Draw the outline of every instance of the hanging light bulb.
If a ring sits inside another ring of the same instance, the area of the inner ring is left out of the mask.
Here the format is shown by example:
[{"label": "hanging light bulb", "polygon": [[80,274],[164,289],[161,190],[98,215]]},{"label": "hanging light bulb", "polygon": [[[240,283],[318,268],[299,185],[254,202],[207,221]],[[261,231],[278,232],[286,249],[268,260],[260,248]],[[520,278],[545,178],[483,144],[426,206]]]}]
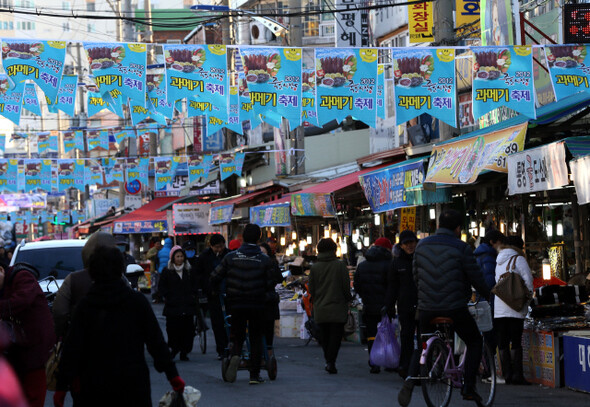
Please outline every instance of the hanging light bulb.
[{"label": "hanging light bulb", "polygon": [[341,249],[338,245],[336,253],[337,257],[341,257],[342,254]]},{"label": "hanging light bulb", "polygon": [[559,236],[563,236],[563,225],[562,221],[558,221],[556,227],[556,235]]},{"label": "hanging light bulb", "polygon": [[461,233],[461,239],[463,242],[467,242],[467,234],[465,233]]},{"label": "hanging light bulb", "polygon": [[299,243],[299,248],[302,253],[304,251],[306,246],[307,246],[307,242],[305,240],[301,240]]},{"label": "hanging light bulb", "polygon": [[307,244],[311,245],[312,243],[312,238],[311,234],[308,234],[306,239],[307,243]]},{"label": "hanging light bulb", "polygon": [[330,231],[328,226],[327,226],[325,227],[324,228],[324,233],[323,237],[327,239],[328,238],[330,237]]},{"label": "hanging light bulb", "polygon": [[375,214],[374,217],[374,225],[376,226],[380,226],[381,222],[380,223],[381,218],[380,220],[380,216],[379,214]]},{"label": "hanging light bulb", "polygon": [[363,240],[363,242],[364,246],[368,247],[370,244],[370,240],[368,236],[365,236]]},{"label": "hanging light bulb", "polygon": [[430,208],[429,212],[430,220],[434,220],[436,217],[436,212],[435,208]]},{"label": "hanging light bulb", "polygon": [[347,243],[343,241],[340,245],[341,253],[343,254],[347,254],[348,252]]},{"label": "hanging light bulb", "polygon": [[500,230],[503,235],[505,232],[505,224],[502,222],[500,225]]},{"label": "hanging light bulb", "polygon": [[331,235],[331,239],[335,242],[336,242],[338,236],[337,232],[333,231]]},{"label": "hanging light bulb", "polygon": [[512,232],[515,233],[517,232],[517,224],[516,222],[512,222]]},{"label": "hanging light bulb", "polygon": [[357,250],[361,250],[362,248],[362,244],[360,240],[356,243]]},{"label": "hanging light bulb", "polygon": [[480,224],[479,231],[479,236],[483,237],[484,235],[485,237],[485,229],[482,224]]},{"label": "hanging light bulb", "polygon": [[271,228],[270,226],[270,231],[273,235],[275,232],[275,227],[273,226]]},{"label": "hanging light bulb", "polygon": [[477,227],[477,225],[476,221],[471,221],[470,226],[472,229]]},{"label": "hanging light bulb", "polygon": [[359,235],[355,233],[353,233],[352,236],[352,242],[356,244],[359,240]]},{"label": "hanging light bulb", "polygon": [[281,236],[280,239],[280,244],[281,246],[285,246],[286,242],[286,240],[285,236]]},{"label": "hanging light bulb", "polygon": [[544,280],[550,280],[551,278],[551,265],[549,259],[544,259],[542,262],[542,276]]},{"label": "hanging light bulb", "polygon": [[551,221],[547,221],[546,228],[546,233],[549,238],[553,236],[553,226]]},{"label": "hanging light bulb", "polygon": [[292,232],[291,236],[292,240],[296,240],[297,239],[297,235],[296,231],[292,231]]}]

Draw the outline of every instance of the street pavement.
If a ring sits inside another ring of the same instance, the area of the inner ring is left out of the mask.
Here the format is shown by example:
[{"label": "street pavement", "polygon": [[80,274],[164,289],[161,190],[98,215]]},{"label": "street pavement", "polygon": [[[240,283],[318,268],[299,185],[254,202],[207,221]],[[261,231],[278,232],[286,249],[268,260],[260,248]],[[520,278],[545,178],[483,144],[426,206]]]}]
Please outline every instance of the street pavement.
[{"label": "street pavement", "polygon": [[[260,375],[267,380],[264,384],[254,386],[248,384],[248,371],[239,370],[235,383],[224,383],[221,377],[221,362],[216,359],[213,334],[209,329],[207,354],[202,355],[196,342],[189,362],[181,362],[176,358],[178,370],[187,384],[200,390],[202,394],[198,407],[251,406],[284,407],[321,406],[332,407],[364,407],[397,406],[397,395],[402,386],[402,381],[396,372],[382,372],[378,374],[369,374],[366,346],[347,342],[343,342],[337,361],[338,374],[330,375],[325,371],[321,348],[314,341],[305,347],[305,340],[290,338],[275,338],[275,354],[278,361],[278,374],[275,381],[268,381],[267,371],[263,370]],[[590,394],[575,392],[566,388],[552,389],[536,385],[528,386],[509,386],[498,384],[494,406],[501,406],[586,406],[590,405]],[[147,353],[146,357],[151,370],[151,390],[153,403],[156,407],[158,400],[171,388],[164,375],[154,371],[151,357]],[[475,403],[463,401],[458,390],[454,390],[450,406],[475,406]],[[420,388],[416,386],[410,406],[425,406]],[[162,306],[156,303],[153,307],[162,329],[165,334],[165,320],[162,315]],[[44,406],[52,406],[51,391]],[[68,395],[66,406],[71,406],[71,400]]]}]

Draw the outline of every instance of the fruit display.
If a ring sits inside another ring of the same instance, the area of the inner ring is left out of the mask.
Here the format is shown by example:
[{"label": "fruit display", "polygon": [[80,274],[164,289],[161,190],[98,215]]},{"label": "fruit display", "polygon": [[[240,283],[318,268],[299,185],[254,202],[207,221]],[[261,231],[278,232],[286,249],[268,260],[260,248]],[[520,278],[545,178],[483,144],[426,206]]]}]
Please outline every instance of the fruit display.
[{"label": "fruit display", "polygon": [[357,69],[357,61],[355,55],[350,55],[346,58],[340,57],[331,57],[321,58],[318,62],[316,72],[317,75],[316,84],[331,87],[339,87],[344,85],[347,81],[352,79]]},{"label": "fruit display", "polygon": [[120,64],[125,57],[125,50],[123,46],[118,46],[114,47],[94,47],[86,49],[89,60],[91,70],[106,69],[113,67],[116,64]]},{"label": "fruit display", "polygon": [[586,47],[582,45],[576,46],[566,45],[568,46],[545,47],[548,62],[550,67],[565,68],[574,68],[583,63],[587,55]]},{"label": "fruit display", "polygon": [[34,43],[12,43],[2,42],[2,53],[3,59],[12,58],[26,59],[30,59],[41,54],[44,50],[44,44],[40,42]]},{"label": "fruit display", "polygon": [[244,72],[246,81],[252,83],[264,83],[277,75],[281,66],[281,59],[279,53],[274,53],[269,56],[267,55],[244,55],[243,59],[244,63]]},{"label": "fruit display", "polygon": [[302,92],[307,92],[312,91],[315,87],[315,73],[312,69],[311,71],[306,71],[302,72]]},{"label": "fruit display", "polygon": [[499,79],[502,73],[506,73],[511,63],[511,57],[510,52],[507,48],[499,52],[493,51],[477,52],[474,54],[476,59],[473,65],[474,79],[491,80]]},{"label": "fruit display", "polygon": [[394,71],[395,84],[404,87],[416,87],[421,85],[424,81],[429,79],[434,71],[434,59],[431,55],[427,55],[421,58],[417,57],[404,57],[395,60],[396,68]]},{"label": "fruit display", "polygon": [[166,67],[169,68],[186,73],[191,73],[197,68],[199,68],[203,66],[206,60],[206,50],[199,48],[194,50],[188,49],[174,49],[166,50]]}]

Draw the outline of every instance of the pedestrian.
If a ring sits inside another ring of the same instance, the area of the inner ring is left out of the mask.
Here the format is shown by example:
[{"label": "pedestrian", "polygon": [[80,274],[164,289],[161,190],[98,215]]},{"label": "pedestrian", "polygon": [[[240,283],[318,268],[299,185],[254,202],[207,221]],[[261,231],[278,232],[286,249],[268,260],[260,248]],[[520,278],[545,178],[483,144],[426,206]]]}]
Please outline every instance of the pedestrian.
[{"label": "pedestrian", "polygon": [[168,264],[170,253],[170,251],[173,246],[173,241],[170,237],[164,238],[164,243],[162,247],[158,252],[158,271],[161,277],[161,274]]},{"label": "pedestrian", "polygon": [[329,374],[337,374],[336,361],[344,332],[344,326],[348,318],[349,303],[352,299],[350,288],[350,279],[346,264],[336,257],[337,245],[330,237],[319,240],[317,247],[318,257],[317,262],[312,265],[309,276],[309,290],[313,303],[313,317],[319,328],[322,347],[326,364],[325,369]]},{"label": "pedestrian", "polygon": [[[229,251],[225,246],[225,238],[219,234],[214,234],[210,236],[209,247],[202,252],[198,257],[196,263],[196,270],[198,281],[198,286],[207,298],[207,305],[216,344],[216,352],[220,361],[225,354],[228,343],[228,339],[224,319],[221,300],[219,294],[220,292],[214,293],[211,289],[209,282],[211,276],[216,267],[219,265],[224,257]],[[223,287],[219,290],[223,291]]]},{"label": "pedestrian", "polygon": [[221,282],[226,279],[226,303],[231,315],[230,322],[230,353],[231,357],[225,375],[226,381],[231,382],[235,381],[242,354],[242,346],[248,331],[250,346],[250,362],[249,367],[250,379],[249,383],[253,385],[265,382],[260,376],[260,363],[262,356],[262,341],[264,321],[264,311],[268,293],[273,286],[272,280],[273,266],[268,256],[264,255],[257,244],[261,237],[261,228],[254,224],[246,224],[242,235],[244,243],[235,251],[228,253],[212,273],[210,281],[212,292],[219,293]]},{"label": "pedestrian", "polygon": [[412,263],[418,239],[412,230],[403,230],[399,236],[399,242],[394,248],[392,265],[388,275],[386,303],[388,315],[394,316],[396,307],[400,328],[400,362],[398,373],[404,380],[408,375],[409,371],[411,376],[416,376],[419,372],[419,360],[415,355],[414,339],[416,328],[416,314],[418,295],[414,279]]},{"label": "pedestrian", "polygon": [[[375,337],[377,333],[377,326],[381,319],[381,310],[385,305],[387,281],[387,276],[388,272],[391,267],[392,255],[392,244],[390,240],[384,237],[379,237],[374,244],[367,252],[365,261],[358,265],[354,277],[354,290],[360,297],[363,303],[362,318],[365,328],[365,336],[367,340],[368,353],[370,354]],[[372,365],[369,360],[370,372],[375,374],[380,372],[380,366]]]},{"label": "pedestrian", "polygon": [[199,305],[198,299],[197,276],[187,260],[184,251],[178,245],[171,248],[168,264],[161,274],[159,285],[159,290],[164,302],[163,314],[166,318],[166,328],[168,339],[168,345],[171,349],[172,359],[180,352],[180,361],[189,361],[188,354],[192,351],[195,332],[194,320]]},{"label": "pedestrian", "polygon": [[8,361],[16,373],[23,391],[30,407],[43,407],[46,395],[46,383],[45,364],[56,341],[51,314],[46,298],[37,281],[39,274],[35,268],[25,263],[18,263],[11,267],[0,265],[0,319],[7,321],[11,319],[21,322],[14,328],[22,331],[23,335],[22,342],[11,345],[4,351]]},{"label": "pedestrian", "polygon": [[[521,342],[523,330],[524,319],[528,311],[528,304],[525,304],[521,310],[515,311],[497,296],[494,303],[494,324],[496,329],[498,345],[503,376],[507,384],[524,385],[531,385],[523,376],[523,352]],[[495,272],[497,282],[505,272],[516,272],[521,276],[531,294],[533,290],[533,277],[523,252],[524,242],[519,236],[509,236],[506,240],[506,244],[500,245]]]},{"label": "pedestrian", "polygon": [[234,239],[229,242],[228,247],[229,251],[233,251],[239,249],[242,243],[239,239]]},{"label": "pedestrian", "polygon": [[283,277],[281,273],[278,261],[269,244],[265,243],[261,243],[259,246],[263,254],[268,256],[272,264],[272,276],[271,274],[272,283],[269,288],[265,305],[265,311],[264,334],[268,355],[270,358],[274,342],[274,335],[275,321],[280,319],[280,311],[279,306],[280,298],[274,287],[283,281]]},{"label": "pedestrian", "polygon": [[152,247],[147,251],[146,257],[150,262],[150,268],[151,298],[153,303],[160,303],[160,297],[158,293],[158,284],[160,275],[158,271],[159,265],[159,258],[158,254],[163,246],[161,242],[161,238],[157,236],[152,238]]},{"label": "pedestrian", "polygon": [[182,249],[184,250],[187,260],[195,272],[196,272],[197,263],[196,248],[194,241],[190,240],[188,240],[182,244]]},{"label": "pedestrian", "polygon": [[93,283],[86,297],[81,300],[75,312],[70,332],[64,344],[57,375],[57,390],[54,395],[54,406],[63,407],[67,391],[77,392],[75,406],[93,407],[106,406],[114,407],[125,406],[152,407],[149,371],[145,358],[145,348],[154,359],[154,367],[159,372],[165,372],[174,390],[182,392],[185,385],[172,360],[156,318],[149,303],[141,293],[132,290],[121,277],[125,268],[123,255],[116,247],[100,246],[90,256],[88,268]]}]

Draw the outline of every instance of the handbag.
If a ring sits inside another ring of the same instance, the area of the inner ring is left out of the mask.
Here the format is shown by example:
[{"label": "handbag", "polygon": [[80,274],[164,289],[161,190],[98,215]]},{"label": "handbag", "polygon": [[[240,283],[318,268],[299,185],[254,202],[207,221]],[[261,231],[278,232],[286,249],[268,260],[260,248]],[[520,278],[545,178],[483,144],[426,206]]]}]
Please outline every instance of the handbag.
[{"label": "handbag", "polygon": [[400,345],[397,339],[396,333],[398,322],[397,318],[391,321],[386,314],[378,325],[378,329],[370,353],[370,364],[386,368],[395,369],[399,367],[399,363],[401,351]]},{"label": "handbag", "polygon": [[47,389],[51,391],[56,391],[57,380],[57,376],[58,368],[61,356],[62,348],[62,343],[60,340],[52,349],[48,360],[46,364],[46,379]]},{"label": "handbag", "polygon": [[506,273],[501,275],[497,283],[491,290],[493,294],[494,294],[514,310],[519,312],[522,311],[523,307],[530,302],[532,296],[521,276],[518,273],[514,272],[516,260],[519,255],[515,255],[510,258],[506,267]]},{"label": "handbag", "polygon": [[348,336],[356,332],[356,321],[354,316],[350,310],[349,309],[347,317],[347,320],[344,326],[344,336]]}]

